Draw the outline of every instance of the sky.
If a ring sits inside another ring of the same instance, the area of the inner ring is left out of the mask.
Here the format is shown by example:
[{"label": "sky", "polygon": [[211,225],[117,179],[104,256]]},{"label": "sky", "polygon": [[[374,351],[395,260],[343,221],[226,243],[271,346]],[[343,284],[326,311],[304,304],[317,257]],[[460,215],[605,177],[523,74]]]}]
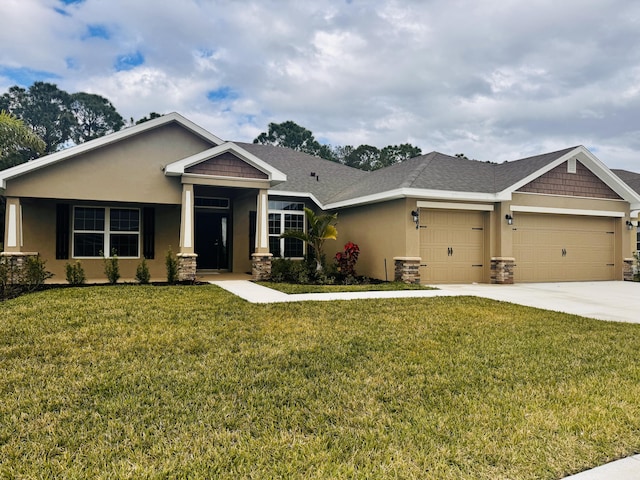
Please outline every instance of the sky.
[{"label": "sky", "polygon": [[251,141],[273,122],[293,121],[311,130],[320,142],[335,145],[373,145],[378,147],[409,142],[426,152],[461,153],[476,160],[502,162],[583,144],[608,166],[640,172],[640,2],[625,0],[255,0],[0,0],[0,95],[14,85],[27,87],[35,81],[51,82],[70,93],[82,91],[106,96],[125,119],[138,119],[151,113],[177,112],[225,140]]}]

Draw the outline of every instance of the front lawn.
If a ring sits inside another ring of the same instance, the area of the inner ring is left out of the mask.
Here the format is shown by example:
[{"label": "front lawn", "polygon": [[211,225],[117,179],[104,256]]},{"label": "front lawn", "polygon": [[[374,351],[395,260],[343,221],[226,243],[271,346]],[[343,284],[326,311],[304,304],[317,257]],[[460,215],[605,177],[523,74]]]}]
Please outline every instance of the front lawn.
[{"label": "front lawn", "polygon": [[261,305],[251,305],[214,286],[109,286],[49,290],[0,303],[0,478],[342,478],[555,479],[640,450],[640,325],[609,323],[470,297],[313,302]]}]

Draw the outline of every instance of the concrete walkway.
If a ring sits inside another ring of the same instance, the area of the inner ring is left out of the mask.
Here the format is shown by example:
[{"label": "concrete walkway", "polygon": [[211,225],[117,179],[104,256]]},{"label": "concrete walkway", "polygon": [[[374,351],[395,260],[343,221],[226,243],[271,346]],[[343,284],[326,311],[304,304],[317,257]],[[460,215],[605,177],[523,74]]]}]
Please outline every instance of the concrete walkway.
[{"label": "concrete walkway", "polygon": [[597,319],[636,323],[640,323],[640,283],[612,281],[608,282],[579,282],[502,285],[481,284],[461,285],[438,285],[438,290],[415,290],[292,294],[287,294],[244,280],[211,280],[211,282],[252,303],[274,303],[308,301],[325,301],[379,298],[425,298],[437,296],[476,296],[545,309],[570,313]]},{"label": "concrete walkway", "polygon": [[[439,290],[421,290],[323,293],[290,295],[244,280],[222,280],[210,282],[252,303],[277,303],[284,302],[346,300],[374,298],[425,298],[439,296],[476,296],[545,309],[569,313],[602,320],[636,323],[640,323],[640,284],[631,282],[586,282],[501,285],[480,284],[468,285],[438,285]],[[640,455],[636,455],[567,477],[566,480],[640,480]]]}]

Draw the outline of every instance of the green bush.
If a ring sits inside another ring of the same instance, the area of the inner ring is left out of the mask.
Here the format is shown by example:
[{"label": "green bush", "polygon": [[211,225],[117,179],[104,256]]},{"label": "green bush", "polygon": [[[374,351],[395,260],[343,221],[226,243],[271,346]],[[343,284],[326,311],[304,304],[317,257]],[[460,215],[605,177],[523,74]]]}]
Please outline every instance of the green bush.
[{"label": "green bush", "polygon": [[86,280],[86,276],[83,268],[80,261],[76,261],[73,265],[68,263],[65,265],[66,273],[66,279],[69,284],[74,285],[80,285],[84,284]]},{"label": "green bush", "polygon": [[118,258],[115,250],[112,250],[111,257],[107,258],[103,258],[104,266],[104,272],[110,284],[116,284],[120,277],[119,266]]},{"label": "green bush", "polygon": [[165,257],[165,263],[167,276],[167,280],[169,284],[175,283],[178,279],[178,261],[175,255],[172,250],[170,246]]},{"label": "green bush", "polygon": [[46,261],[42,260],[39,255],[25,257],[22,266],[18,267],[17,262],[10,257],[5,257],[0,259],[0,298],[4,299],[13,297],[39,289],[47,279],[53,277],[52,273],[46,270]]},{"label": "green bush", "polygon": [[148,284],[150,280],[150,274],[147,263],[144,257],[137,268],[135,277],[137,281],[141,284]]}]

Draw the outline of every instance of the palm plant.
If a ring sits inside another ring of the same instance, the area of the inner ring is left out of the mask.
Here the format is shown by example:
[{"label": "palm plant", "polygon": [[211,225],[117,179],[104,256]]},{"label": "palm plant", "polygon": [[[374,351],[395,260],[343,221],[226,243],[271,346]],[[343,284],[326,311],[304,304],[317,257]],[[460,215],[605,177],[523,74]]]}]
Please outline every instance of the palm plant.
[{"label": "palm plant", "polygon": [[337,240],[337,230],[335,226],[337,219],[337,214],[333,214],[325,213],[316,215],[314,211],[305,207],[304,209],[308,224],[308,228],[307,232],[292,230],[287,230],[281,234],[281,238],[293,238],[298,239],[306,243],[313,248],[315,254],[316,266],[316,271],[322,271],[323,268],[321,260],[322,256],[322,248],[325,241],[329,239]]}]

